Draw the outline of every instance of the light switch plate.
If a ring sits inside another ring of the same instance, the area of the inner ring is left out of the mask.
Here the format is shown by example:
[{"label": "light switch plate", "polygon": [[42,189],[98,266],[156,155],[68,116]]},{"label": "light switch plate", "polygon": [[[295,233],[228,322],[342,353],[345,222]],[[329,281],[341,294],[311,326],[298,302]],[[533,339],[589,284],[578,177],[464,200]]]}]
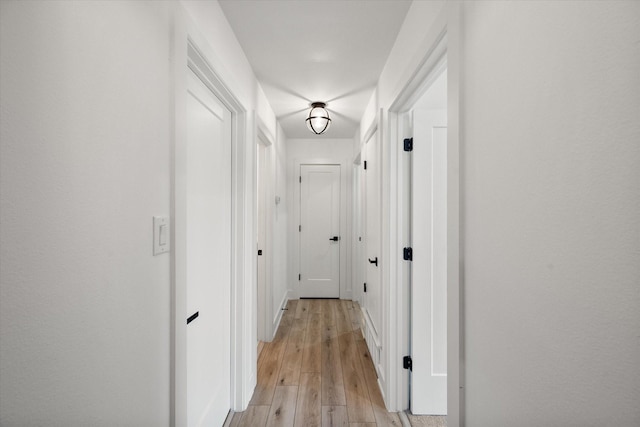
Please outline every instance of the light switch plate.
[{"label": "light switch plate", "polygon": [[153,216],[153,256],[170,251],[170,224],[168,216]]}]

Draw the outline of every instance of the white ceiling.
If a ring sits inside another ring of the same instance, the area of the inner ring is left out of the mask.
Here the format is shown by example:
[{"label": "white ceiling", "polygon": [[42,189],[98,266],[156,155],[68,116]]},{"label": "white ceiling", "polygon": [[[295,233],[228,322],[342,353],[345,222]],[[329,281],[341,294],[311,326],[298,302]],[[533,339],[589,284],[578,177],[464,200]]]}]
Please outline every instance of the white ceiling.
[{"label": "white ceiling", "polygon": [[408,0],[221,0],[220,4],[260,82],[271,105],[288,138],[310,138],[315,136],[306,128],[305,121],[310,103],[316,101],[326,102],[332,118],[331,128],[319,138],[349,138],[353,137],[410,5]]}]

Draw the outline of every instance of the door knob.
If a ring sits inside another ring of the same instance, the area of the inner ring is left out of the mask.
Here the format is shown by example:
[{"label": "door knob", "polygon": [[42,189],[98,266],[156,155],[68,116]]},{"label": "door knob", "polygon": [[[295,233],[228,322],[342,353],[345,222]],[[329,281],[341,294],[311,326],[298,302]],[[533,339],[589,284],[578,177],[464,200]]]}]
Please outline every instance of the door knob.
[{"label": "door knob", "polygon": [[376,256],[376,258],[372,260],[373,259],[368,259],[368,261],[372,264],[376,264],[374,265],[378,266],[378,259]]},{"label": "door knob", "polygon": [[333,241],[335,241],[336,242],[340,240],[339,236],[334,236],[328,240]]}]

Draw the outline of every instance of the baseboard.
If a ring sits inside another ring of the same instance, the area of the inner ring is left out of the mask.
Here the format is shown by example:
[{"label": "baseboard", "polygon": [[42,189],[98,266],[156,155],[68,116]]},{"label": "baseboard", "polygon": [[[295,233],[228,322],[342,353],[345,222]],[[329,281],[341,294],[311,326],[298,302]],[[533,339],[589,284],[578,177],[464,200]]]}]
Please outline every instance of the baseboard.
[{"label": "baseboard", "polygon": [[275,316],[273,322],[272,337],[272,341],[278,329],[281,319],[282,319],[283,311],[287,304],[289,299],[289,292],[285,292],[281,301],[278,311]]},{"label": "baseboard", "polygon": [[403,427],[411,427],[410,421],[405,411],[399,411],[398,414]]}]

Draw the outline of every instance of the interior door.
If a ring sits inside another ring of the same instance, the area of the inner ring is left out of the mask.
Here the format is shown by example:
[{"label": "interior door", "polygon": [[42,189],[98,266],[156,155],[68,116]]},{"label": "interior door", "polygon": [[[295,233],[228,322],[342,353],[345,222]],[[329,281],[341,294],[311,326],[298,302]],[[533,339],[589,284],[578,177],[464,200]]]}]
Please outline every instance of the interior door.
[{"label": "interior door", "polygon": [[189,71],[187,105],[187,228],[186,232],[187,294],[187,384],[187,426],[222,425],[231,407],[230,372],[231,238],[231,113],[202,82],[196,75]]},{"label": "interior door", "polygon": [[257,208],[257,305],[258,312],[256,318],[257,326],[258,340],[270,341],[270,337],[267,336],[267,324],[268,320],[265,312],[267,304],[271,304],[271,302],[267,302],[267,294],[266,289],[267,285],[266,258],[268,254],[265,253],[266,243],[266,186],[267,182],[266,165],[266,147],[262,142],[258,142],[256,154],[257,158],[257,180],[256,184]]},{"label": "interior door", "polygon": [[300,222],[299,226],[300,242],[300,276],[299,297],[304,298],[340,298],[340,249],[341,245],[340,224],[340,165],[308,165],[302,164],[300,168]]},{"label": "interior door", "polygon": [[370,322],[377,341],[380,342],[382,328],[382,300],[380,270],[381,240],[381,225],[380,184],[379,145],[378,130],[367,141],[364,148],[364,172],[365,220],[364,255],[366,287],[364,294],[364,311]]},{"label": "interior door", "polygon": [[447,409],[447,247],[447,143],[446,110],[413,110],[413,144],[411,172],[411,245],[413,250],[411,270],[411,355],[413,360],[411,376],[411,410],[413,414],[446,415]]}]

